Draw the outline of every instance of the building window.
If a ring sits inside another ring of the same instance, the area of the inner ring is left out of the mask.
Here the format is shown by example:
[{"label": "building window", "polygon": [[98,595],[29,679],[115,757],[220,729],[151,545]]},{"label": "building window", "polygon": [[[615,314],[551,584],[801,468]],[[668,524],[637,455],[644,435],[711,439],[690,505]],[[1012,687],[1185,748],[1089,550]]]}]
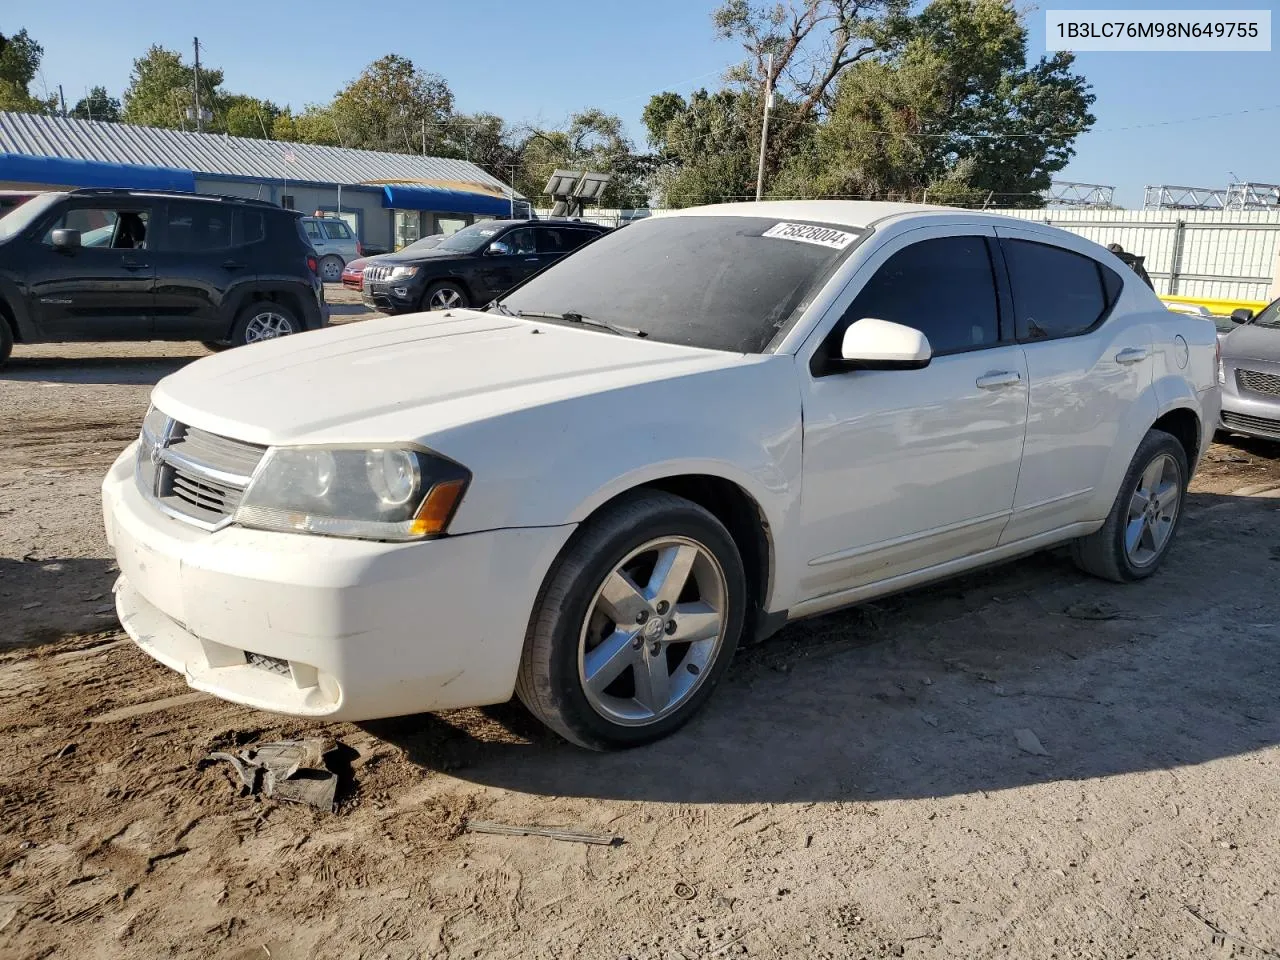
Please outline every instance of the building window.
[{"label": "building window", "polygon": [[295,199],[293,195],[282,194],[280,200],[280,204],[282,208],[291,210],[295,208]]}]

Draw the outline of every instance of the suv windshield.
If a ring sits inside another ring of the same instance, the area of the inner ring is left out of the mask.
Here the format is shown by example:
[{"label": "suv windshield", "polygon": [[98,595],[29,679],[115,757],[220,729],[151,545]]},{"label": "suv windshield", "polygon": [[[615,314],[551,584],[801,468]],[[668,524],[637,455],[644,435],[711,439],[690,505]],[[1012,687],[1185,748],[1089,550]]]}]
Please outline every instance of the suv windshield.
[{"label": "suv windshield", "polygon": [[435,249],[465,253],[476,253],[483,247],[498,233],[510,224],[510,221],[482,221],[459,230],[439,243]]},{"label": "suv windshield", "polygon": [[1280,329],[1280,300],[1276,300],[1263,309],[1252,322],[1252,325],[1273,329]]},{"label": "suv windshield", "polygon": [[725,216],[652,217],[600,238],[530,280],[500,302],[511,312],[550,313],[572,312],[604,322],[643,330],[651,340],[743,353],[763,353],[779,331],[804,307],[865,232],[855,228],[808,223],[779,222],[776,218]]},{"label": "suv windshield", "polygon": [[39,218],[50,208],[65,197],[66,193],[55,192],[41,194],[13,209],[0,218],[0,240],[5,240],[22,231]]}]

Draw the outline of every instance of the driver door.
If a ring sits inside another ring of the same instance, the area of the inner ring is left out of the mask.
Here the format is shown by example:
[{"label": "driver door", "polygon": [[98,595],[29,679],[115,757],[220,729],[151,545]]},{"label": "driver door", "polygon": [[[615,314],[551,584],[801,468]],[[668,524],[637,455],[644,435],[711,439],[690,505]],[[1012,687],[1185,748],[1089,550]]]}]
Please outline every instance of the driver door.
[{"label": "driver door", "polygon": [[[1002,312],[991,247],[997,241],[991,228],[953,226],[913,230],[886,243],[862,268],[833,308],[839,318],[802,376],[804,468],[801,514],[807,565],[800,587],[803,600],[816,600],[995,548],[1012,512],[1027,421],[1027,364]],[[845,328],[867,316],[921,329],[931,343],[930,365],[920,370],[849,370],[823,364],[824,355],[837,357]]]},{"label": "driver door", "polygon": [[[512,230],[496,238],[484,254],[479,273],[483,288],[477,302],[483,303],[502,295],[537,270],[540,263],[535,230],[529,226]],[[494,244],[506,245],[507,253],[492,252]]]}]

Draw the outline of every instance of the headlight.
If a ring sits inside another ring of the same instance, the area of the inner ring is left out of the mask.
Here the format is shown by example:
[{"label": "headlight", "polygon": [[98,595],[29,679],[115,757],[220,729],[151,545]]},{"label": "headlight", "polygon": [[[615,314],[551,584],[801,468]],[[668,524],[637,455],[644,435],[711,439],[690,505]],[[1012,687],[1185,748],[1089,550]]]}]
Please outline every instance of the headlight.
[{"label": "headlight", "polygon": [[169,427],[169,418],[155,407],[150,405],[145,416],[140,433],[135,463],[135,479],[139,489],[146,493],[153,493],[156,487],[157,461],[154,455],[157,447],[164,441]]},{"label": "headlight", "polygon": [[443,535],[469,483],[470,473],[457,463],[427,451],[405,447],[364,449],[307,447],[271,447],[244,494],[234,520],[245,527],[368,539],[402,541]]},{"label": "headlight", "polygon": [[419,266],[397,266],[392,269],[389,279],[393,280],[414,277],[419,271]]}]

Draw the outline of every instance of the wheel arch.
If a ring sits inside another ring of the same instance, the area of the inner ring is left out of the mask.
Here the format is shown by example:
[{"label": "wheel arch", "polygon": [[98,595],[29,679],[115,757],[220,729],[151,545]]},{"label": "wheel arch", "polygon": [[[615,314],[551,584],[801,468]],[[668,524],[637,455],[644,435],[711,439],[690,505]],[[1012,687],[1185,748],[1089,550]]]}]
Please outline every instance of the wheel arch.
[{"label": "wheel arch", "polygon": [[422,305],[424,305],[433,288],[441,284],[450,284],[460,287],[466,296],[469,304],[474,308],[478,305],[472,286],[465,277],[457,274],[449,274],[433,277],[427,280],[423,288],[422,299]]},{"label": "wheel arch", "polygon": [[1168,433],[1178,440],[1185,453],[1189,474],[1194,474],[1199,458],[1203,435],[1203,428],[1199,414],[1188,406],[1177,406],[1163,413],[1152,425],[1152,429],[1158,429]]},{"label": "wheel arch", "polygon": [[13,309],[4,297],[0,295],[0,322],[6,325],[10,333],[11,337],[13,343],[21,343],[25,341],[18,324],[16,315]]}]

